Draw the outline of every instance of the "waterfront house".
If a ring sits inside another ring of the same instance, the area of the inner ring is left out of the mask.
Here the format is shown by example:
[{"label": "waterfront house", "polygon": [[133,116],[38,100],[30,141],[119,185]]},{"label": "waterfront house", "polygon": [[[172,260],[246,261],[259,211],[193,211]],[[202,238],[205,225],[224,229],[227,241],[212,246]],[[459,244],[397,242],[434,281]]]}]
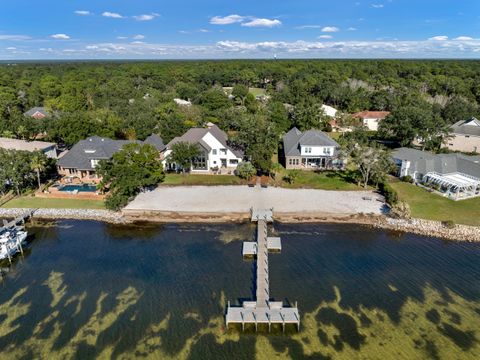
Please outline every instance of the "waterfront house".
[{"label": "waterfront house", "polygon": [[451,150],[455,151],[480,153],[480,121],[474,117],[466,120],[459,121],[451,126],[451,131],[450,136],[445,142],[446,147]]},{"label": "waterfront house", "polygon": [[175,138],[168,143],[162,154],[163,161],[166,169],[171,170],[180,170],[179,166],[173,162],[169,161],[169,157],[172,152],[172,146],[177,143],[184,142],[191,144],[197,145],[200,154],[192,161],[190,171],[198,173],[221,172],[231,173],[243,159],[243,153],[229,146],[227,134],[214,124],[208,123],[206,128],[191,128],[183,135]]},{"label": "waterfront house", "polygon": [[121,140],[113,140],[105,137],[93,136],[80,141],[76,144],[57,161],[57,169],[59,174],[67,178],[73,179],[74,178],[78,179],[82,182],[97,182],[102,179],[97,175],[95,168],[101,160],[108,160],[112,158],[113,154],[120,150],[125,145],[134,142],[144,144],[149,144],[153,146],[160,152],[164,150],[165,146],[162,139],[157,135],[151,135],[143,142],[139,141]]},{"label": "waterfront house", "polygon": [[364,127],[365,127],[370,131],[378,131],[379,123],[384,119],[390,114],[390,112],[384,111],[364,111],[353,114],[352,117],[353,119],[357,119],[361,120]]},{"label": "waterfront house", "polygon": [[46,142],[40,141],[29,141],[17,139],[5,138],[1,137],[0,140],[0,148],[10,150],[25,151],[32,152],[39,151],[45,154],[47,157],[55,159],[57,158],[57,147],[55,143]]},{"label": "waterfront house", "polygon": [[24,116],[31,117],[35,119],[40,120],[46,118],[50,116],[49,112],[43,107],[34,107],[24,113]]},{"label": "waterfront house", "polygon": [[400,148],[393,151],[392,158],[397,167],[397,176],[402,177],[409,176],[417,183],[421,183],[436,188],[446,196],[455,200],[473,197],[480,195],[480,156],[468,156],[460,153],[444,154],[434,154],[429,152],[408,148]]},{"label": "waterfront house", "polygon": [[302,169],[309,170],[330,169],[337,168],[342,166],[342,162],[339,158],[340,150],[340,145],[320,130],[309,130],[302,133],[299,129],[293,127],[283,138],[283,146],[286,169]]}]

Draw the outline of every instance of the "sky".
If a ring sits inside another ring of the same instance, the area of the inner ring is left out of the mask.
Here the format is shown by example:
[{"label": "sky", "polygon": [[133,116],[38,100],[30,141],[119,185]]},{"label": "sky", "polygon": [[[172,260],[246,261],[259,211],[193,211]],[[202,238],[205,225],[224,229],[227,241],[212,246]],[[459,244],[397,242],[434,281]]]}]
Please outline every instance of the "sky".
[{"label": "sky", "polygon": [[177,59],[274,58],[480,58],[480,0],[262,0],[115,0],[0,0],[0,60],[43,59]]}]

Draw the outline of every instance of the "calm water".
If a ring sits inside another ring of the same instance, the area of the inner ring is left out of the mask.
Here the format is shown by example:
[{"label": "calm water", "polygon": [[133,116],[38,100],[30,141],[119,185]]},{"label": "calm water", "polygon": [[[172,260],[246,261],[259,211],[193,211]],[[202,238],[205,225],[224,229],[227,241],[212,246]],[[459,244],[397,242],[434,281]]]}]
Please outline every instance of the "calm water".
[{"label": "calm water", "polygon": [[69,358],[239,359],[305,358],[316,359],[478,359],[480,355],[480,245],[448,242],[411,235],[400,235],[357,226],[337,225],[275,225],[274,230],[283,240],[283,253],[270,255],[271,294],[277,299],[298,301],[302,316],[302,329],[298,334],[293,327],[284,334],[278,328],[270,335],[265,330],[256,335],[250,327],[243,335],[238,327],[225,332],[223,315],[225,302],[252,297],[252,262],[243,260],[241,254],[242,240],[253,239],[255,227],[251,225],[213,225],[113,226],[95,222],[61,221],[30,228],[34,236],[24,259],[18,259],[8,274],[4,276],[0,293],[0,350],[2,359],[42,358],[46,359]]}]

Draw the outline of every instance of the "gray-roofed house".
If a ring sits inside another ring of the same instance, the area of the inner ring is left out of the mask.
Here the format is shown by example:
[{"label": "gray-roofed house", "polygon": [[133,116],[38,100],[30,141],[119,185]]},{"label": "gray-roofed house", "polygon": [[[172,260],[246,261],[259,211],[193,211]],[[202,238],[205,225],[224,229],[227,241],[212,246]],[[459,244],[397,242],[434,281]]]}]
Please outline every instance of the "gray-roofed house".
[{"label": "gray-roofed house", "polygon": [[480,121],[474,117],[467,120],[459,121],[451,126],[451,136],[446,140],[445,144],[448,149],[455,151],[467,152],[471,152],[480,153]]},{"label": "gray-roofed house", "polygon": [[106,160],[111,159],[113,155],[125,145],[131,143],[149,144],[155,147],[160,153],[165,147],[161,138],[156,135],[150,135],[144,142],[140,141],[120,140],[113,140],[105,137],[93,136],[80,141],[76,144],[57,161],[57,169],[59,174],[66,177],[77,178],[83,181],[94,182],[98,182],[102,179],[97,174],[95,169],[100,160]]},{"label": "gray-roofed house", "polygon": [[446,154],[434,154],[427,152],[409,148],[400,148],[392,151],[392,158],[397,167],[397,176],[401,177],[408,176],[412,177],[415,182],[429,185],[433,184],[438,185],[439,191],[451,198],[456,200],[463,199],[480,195],[480,156],[470,156],[458,153]]},{"label": "gray-roofed house", "polygon": [[25,116],[34,118],[35,119],[39,120],[50,116],[49,112],[43,107],[34,107],[24,113]]},{"label": "gray-roofed house", "polygon": [[243,159],[243,153],[229,146],[227,134],[214,124],[208,123],[206,128],[191,128],[186,133],[179,137],[174,138],[167,144],[162,156],[165,168],[171,170],[179,170],[179,166],[173,162],[169,161],[169,157],[172,152],[172,146],[177,143],[184,142],[197,145],[200,153],[193,161],[190,171],[200,173],[208,173],[212,171],[222,173],[222,169],[227,172],[232,172]]},{"label": "gray-roofed house", "polygon": [[286,169],[303,169],[307,170],[330,169],[342,167],[344,162],[339,158],[340,150],[340,145],[320,130],[309,130],[302,133],[299,129],[293,127],[283,138],[283,145]]}]

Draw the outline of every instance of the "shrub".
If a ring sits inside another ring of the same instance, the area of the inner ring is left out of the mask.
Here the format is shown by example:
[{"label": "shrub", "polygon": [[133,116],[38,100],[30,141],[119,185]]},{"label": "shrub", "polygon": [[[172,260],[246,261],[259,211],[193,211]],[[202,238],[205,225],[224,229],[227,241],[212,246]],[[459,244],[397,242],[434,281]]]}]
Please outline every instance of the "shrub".
[{"label": "shrub", "polygon": [[414,179],[409,175],[407,175],[401,178],[401,179],[403,182],[412,183],[414,182]]},{"label": "shrub", "polygon": [[289,183],[289,184],[293,184],[298,177],[299,175],[299,171],[295,169],[287,172],[288,173],[284,175],[283,180]]},{"label": "shrub", "polygon": [[239,177],[244,179],[249,180],[256,174],[256,170],[254,166],[253,166],[251,162],[242,162],[237,166],[236,171],[236,173]]},{"label": "shrub", "polygon": [[398,194],[395,189],[392,188],[388,183],[382,182],[378,184],[378,186],[380,193],[385,197],[387,204],[388,204],[393,207],[394,205],[398,203]]},{"label": "shrub", "polygon": [[452,220],[445,220],[447,221],[442,221],[442,226],[444,226],[446,228],[451,229],[455,228],[455,222]]}]

